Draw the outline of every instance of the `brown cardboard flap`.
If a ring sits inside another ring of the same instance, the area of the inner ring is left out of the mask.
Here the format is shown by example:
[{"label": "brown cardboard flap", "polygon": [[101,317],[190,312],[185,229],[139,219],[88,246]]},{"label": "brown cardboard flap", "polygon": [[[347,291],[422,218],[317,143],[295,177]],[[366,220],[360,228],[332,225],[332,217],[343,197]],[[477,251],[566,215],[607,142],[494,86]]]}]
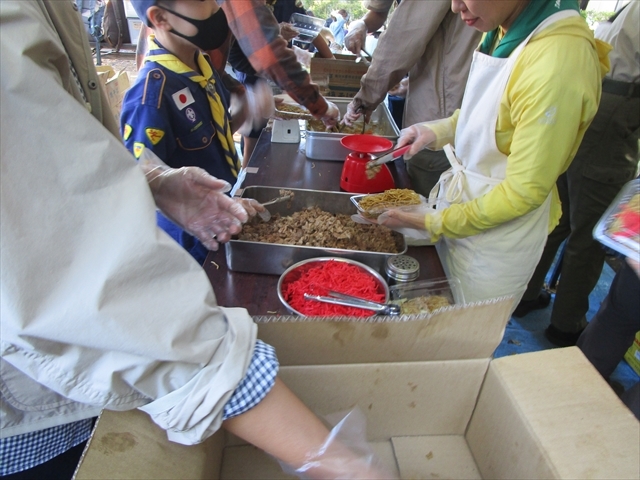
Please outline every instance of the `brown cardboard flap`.
[{"label": "brown cardboard flap", "polygon": [[[300,478],[285,473],[276,460],[253,446],[245,445],[243,446],[234,446],[225,448],[222,469],[221,480],[287,480]],[[399,479],[399,474],[391,443],[390,441],[370,443],[369,444],[380,464],[386,467],[389,472]]]},{"label": "brown cardboard flap", "polygon": [[490,358],[502,339],[512,305],[512,298],[507,298],[445,309],[433,314],[406,320],[392,317],[371,317],[370,321],[354,320],[337,321],[329,319],[321,321],[299,317],[287,317],[283,320],[276,317],[258,318],[258,337],[275,348],[281,365],[311,365],[418,361]]},{"label": "brown cardboard flap", "polygon": [[222,447],[224,440],[223,432],[218,433],[200,445],[188,446],[170,442],[165,432],[155,425],[147,415],[137,409],[123,412],[103,411],[83,454],[79,467],[74,476],[74,480],[91,479],[115,480],[120,479],[218,479]]},{"label": "brown cardboard flap", "polygon": [[310,409],[320,416],[349,411],[357,405],[366,417],[367,438],[372,441],[383,441],[395,436],[456,434],[463,434],[473,411],[478,393],[490,359],[460,360],[459,361],[369,364],[297,367],[284,367],[280,369],[280,377],[301,399]]},{"label": "brown cardboard flap", "polygon": [[393,449],[399,466],[400,478],[405,479],[440,479],[477,480],[482,478],[478,470],[465,439],[462,435],[442,435],[435,436],[397,437],[392,438]]},{"label": "brown cardboard flap", "polygon": [[612,479],[640,478],[640,425],[577,347],[571,347],[500,358],[492,362],[467,434],[468,443],[484,478],[585,478]]}]

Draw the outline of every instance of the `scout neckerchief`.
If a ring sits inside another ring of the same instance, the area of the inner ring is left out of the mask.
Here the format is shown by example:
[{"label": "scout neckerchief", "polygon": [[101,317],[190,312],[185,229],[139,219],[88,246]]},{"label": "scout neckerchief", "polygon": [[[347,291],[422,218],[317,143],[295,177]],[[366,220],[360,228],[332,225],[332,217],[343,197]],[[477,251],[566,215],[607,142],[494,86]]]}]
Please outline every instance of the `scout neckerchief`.
[{"label": "scout neckerchief", "polygon": [[240,164],[235,147],[231,130],[225,108],[215,88],[215,80],[212,67],[203,53],[198,50],[197,57],[197,63],[203,75],[193,70],[181,61],[174,55],[159,45],[151,35],[149,45],[149,50],[144,62],[155,62],[171,71],[185,76],[200,85],[206,91],[218,138],[223,148],[226,161],[230,167],[233,176],[237,178]]},{"label": "scout neckerchief", "polygon": [[500,28],[489,32],[485,36],[480,47],[480,53],[489,54],[494,57],[507,58],[518,45],[543,21],[554,13],[564,10],[572,10],[579,11],[578,0],[529,0],[529,3],[516,19],[492,52],[490,52],[498,37]]}]

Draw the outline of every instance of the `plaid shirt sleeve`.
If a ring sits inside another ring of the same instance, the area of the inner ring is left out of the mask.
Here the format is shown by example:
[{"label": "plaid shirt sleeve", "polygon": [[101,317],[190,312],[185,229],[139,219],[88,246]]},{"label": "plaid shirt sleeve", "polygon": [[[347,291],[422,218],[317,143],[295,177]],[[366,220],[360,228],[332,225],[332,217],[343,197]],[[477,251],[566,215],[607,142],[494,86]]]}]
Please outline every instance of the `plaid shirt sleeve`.
[{"label": "plaid shirt sleeve", "polygon": [[288,48],[285,40],[280,36],[278,23],[270,10],[262,0],[233,1],[229,0],[218,0],[225,13],[231,29],[245,54],[254,68],[259,72],[269,77],[288,93],[291,97],[304,106],[315,116],[321,116],[327,111],[327,104],[324,98],[320,95],[317,85],[311,83],[309,75],[297,61],[294,51]]}]

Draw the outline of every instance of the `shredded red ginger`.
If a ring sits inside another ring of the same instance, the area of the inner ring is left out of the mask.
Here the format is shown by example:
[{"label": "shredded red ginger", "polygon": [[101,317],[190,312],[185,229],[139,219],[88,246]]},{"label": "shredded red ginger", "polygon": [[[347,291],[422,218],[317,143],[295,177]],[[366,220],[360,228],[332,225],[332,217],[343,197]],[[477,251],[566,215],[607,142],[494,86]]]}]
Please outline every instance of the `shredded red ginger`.
[{"label": "shredded red ginger", "polygon": [[379,281],[369,273],[354,265],[339,261],[329,261],[314,265],[302,272],[292,272],[294,279],[283,284],[282,292],[285,299],[292,308],[307,316],[350,316],[367,317],[376,313],[371,310],[349,307],[304,299],[304,293],[327,296],[330,290],[368,300],[379,302],[385,302],[385,294]]}]

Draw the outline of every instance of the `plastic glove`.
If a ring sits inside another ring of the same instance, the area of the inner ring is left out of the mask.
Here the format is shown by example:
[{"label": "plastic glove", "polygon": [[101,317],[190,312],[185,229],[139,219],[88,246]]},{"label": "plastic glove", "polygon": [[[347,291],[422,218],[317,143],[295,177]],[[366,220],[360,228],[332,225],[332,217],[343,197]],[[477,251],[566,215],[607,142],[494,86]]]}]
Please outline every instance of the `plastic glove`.
[{"label": "plastic glove", "polygon": [[217,250],[220,244],[229,241],[232,236],[240,232],[243,224],[249,217],[242,205],[224,194],[232,188],[229,183],[211,176],[203,169],[196,167],[185,167],[174,169],[167,166],[150,150],[145,148],[142,153],[139,164],[146,177],[157,206],[166,217],[197,238],[210,250]]},{"label": "plastic glove", "polygon": [[333,102],[327,101],[328,108],[324,115],[320,118],[328,129],[335,127],[340,120],[340,112],[337,106]]},{"label": "plastic glove", "polygon": [[397,149],[407,145],[412,144],[411,148],[404,154],[404,158],[406,161],[436,140],[436,136],[434,132],[424,124],[415,124],[407,128],[401,130],[399,138],[395,148]]},{"label": "plastic glove", "polygon": [[347,105],[347,110],[342,121],[345,125],[352,126],[364,113],[364,119],[365,123],[369,123],[374,107],[364,105],[359,99],[355,98]]},{"label": "plastic glove", "polygon": [[250,218],[255,217],[257,214],[262,213],[267,211],[267,209],[254,199],[248,198],[236,198],[238,197],[232,199],[241,205],[248,214]]},{"label": "plastic glove", "polygon": [[275,104],[271,87],[264,80],[259,80],[253,85],[247,85],[244,99],[246,111],[246,119],[238,130],[239,133],[245,136],[249,134],[252,130],[264,127],[266,120],[274,114],[275,110]]},{"label": "plastic glove", "polygon": [[364,47],[366,42],[367,27],[363,20],[357,20],[350,23],[348,32],[344,39],[345,47],[354,54],[359,55],[361,51]]},{"label": "plastic glove", "polygon": [[323,444],[318,451],[309,453],[305,464],[295,469],[281,463],[285,473],[294,474],[303,479],[313,479],[318,478],[327,479],[331,478],[348,479],[395,479],[399,477],[381,465],[366,440],[366,417],[357,407],[346,414],[342,413],[327,417],[329,424],[337,423]]},{"label": "plastic glove", "polygon": [[296,28],[294,28],[291,24],[286,22],[279,23],[280,29],[280,35],[288,42],[298,36],[299,32]]},{"label": "plastic glove", "polygon": [[377,223],[400,233],[409,238],[420,240],[427,240],[434,241],[438,239],[432,237],[432,234],[425,229],[425,216],[434,211],[432,205],[428,204],[420,204],[422,205],[390,209],[378,216]]},{"label": "plastic glove", "polygon": [[296,56],[296,60],[305,67],[310,68],[311,61],[314,55],[310,52],[293,45],[293,49]]}]

